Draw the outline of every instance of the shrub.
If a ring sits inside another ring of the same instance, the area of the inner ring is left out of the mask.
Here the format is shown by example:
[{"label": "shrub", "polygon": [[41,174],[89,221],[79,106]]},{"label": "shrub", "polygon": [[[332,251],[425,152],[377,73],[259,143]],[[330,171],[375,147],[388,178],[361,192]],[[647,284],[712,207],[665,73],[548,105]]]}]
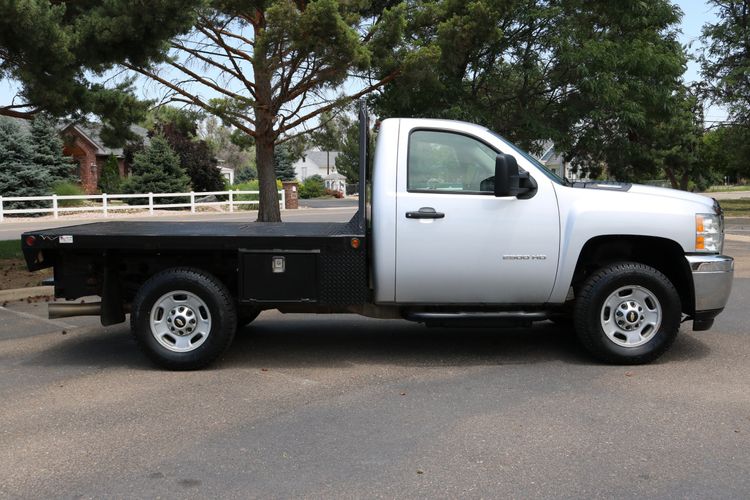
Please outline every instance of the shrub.
[{"label": "shrub", "polygon": [[344,198],[343,197],[343,193],[340,191],[330,189],[326,189],[325,192],[326,195],[334,197],[338,199]]},{"label": "shrub", "polygon": [[[71,196],[86,195],[85,191],[78,184],[71,182],[59,182],[53,186],[53,193],[59,196]],[[73,199],[75,200],[58,200],[58,207],[75,207],[84,205],[84,200]]]},{"label": "shrub", "polygon": [[299,187],[299,197],[305,199],[314,198],[322,196],[326,193],[325,184],[321,176],[317,175],[314,175],[307,178]]},{"label": "shrub", "polygon": [[99,180],[99,189],[104,193],[111,194],[115,194],[119,193],[122,181],[120,176],[118,163],[117,159],[114,155],[110,155],[102,170],[101,176]]}]

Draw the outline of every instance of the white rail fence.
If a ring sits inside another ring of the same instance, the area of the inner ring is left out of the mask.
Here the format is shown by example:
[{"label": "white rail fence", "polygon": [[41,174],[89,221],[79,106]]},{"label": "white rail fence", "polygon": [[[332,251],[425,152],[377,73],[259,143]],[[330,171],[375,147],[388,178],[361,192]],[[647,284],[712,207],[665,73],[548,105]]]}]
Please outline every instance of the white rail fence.
[{"label": "white rail fence", "polygon": [[[259,195],[259,191],[251,191],[231,190],[229,191],[174,193],[112,194],[88,195],[59,195],[24,197],[6,197],[0,196],[0,223],[8,215],[35,214],[52,214],[54,218],[58,218],[61,214],[77,212],[101,212],[106,217],[111,212],[121,210],[147,209],[150,215],[154,214],[155,210],[178,208],[189,208],[191,213],[195,213],[197,207],[226,206],[230,212],[234,212],[235,208],[259,204],[259,200],[243,200],[241,195]],[[52,206],[45,208],[17,208],[9,209],[4,206],[12,202],[20,203],[34,201],[50,201]],[[98,201],[98,205],[70,206],[61,206],[61,202],[67,200]],[[147,204],[131,205],[111,202],[127,199],[141,199],[148,200]],[[162,198],[185,198],[185,202],[177,203],[165,203],[161,204],[155,201]],[[285,194],[283,189],[278,191],[281,210],[285,209]],[[211,197],[226,196],[226,200],[220,201]]]}]

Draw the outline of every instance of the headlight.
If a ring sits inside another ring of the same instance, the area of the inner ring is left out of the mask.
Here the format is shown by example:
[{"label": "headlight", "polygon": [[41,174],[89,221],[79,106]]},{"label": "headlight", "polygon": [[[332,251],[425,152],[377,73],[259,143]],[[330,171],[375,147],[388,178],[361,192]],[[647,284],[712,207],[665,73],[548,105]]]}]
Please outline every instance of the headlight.
[{"label": "headlight", "polygon": [[708,214],[696,214],[695,220],[696,226],[695,249],[697,252],[718,253],[722,253],[723,241],[723,222],[720,215]]}]

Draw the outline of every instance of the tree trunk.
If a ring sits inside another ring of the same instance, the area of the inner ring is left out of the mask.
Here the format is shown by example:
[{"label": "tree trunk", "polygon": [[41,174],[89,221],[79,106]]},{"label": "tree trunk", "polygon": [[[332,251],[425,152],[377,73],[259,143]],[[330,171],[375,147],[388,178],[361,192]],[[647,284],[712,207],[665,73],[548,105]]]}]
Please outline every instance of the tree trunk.
[{"label": "tree trunk", "polygon": [[684,191],[688,191],[689,187],[689,171],[688,173],[687,171],[683,173],[680,183],[680,189]]},{"label": "tree trunk", "polygon": [[670,182],[672,188],[675,189],[679,189],[679,184],[676,177],[674,170],[670,167],[664,167],[664,170]]},{"label": "tree trunk", "polygon": [[254,107],[256,124],[256,162],[258,173],[260,195],[258,217],[257,222],[281,222],[280,210],[273,157],[276,135],[273,128],[275,111],[272,106],[272,97],[271,76],[267,66],[267,60],[263,54],[258,54],[253,64],[256,88],[256,101]]},{"label": "tree trunk", "polygon": [[273,162],[274,144],[273,139],[270,139],[258,137],[256,145],[256,162],[258,173],[260,197],[258,216],[257,222],[281,222],[280,207],[278,199],[278,192]]}]

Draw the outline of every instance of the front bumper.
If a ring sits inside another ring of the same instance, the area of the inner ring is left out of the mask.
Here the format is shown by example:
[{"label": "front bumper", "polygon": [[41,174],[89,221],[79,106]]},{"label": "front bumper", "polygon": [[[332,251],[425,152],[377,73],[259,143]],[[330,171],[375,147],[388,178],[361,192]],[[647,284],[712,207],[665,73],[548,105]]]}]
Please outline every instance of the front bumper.
[{"label": "front bumper", "polygon": [[720,255],[690,255],[686,256],[693,278],[695,298],[694,330],[707,330],[713,322],[713,318],[723,309],[728,301],[732,286],[734,267],[734,261],[732,257]]}]

